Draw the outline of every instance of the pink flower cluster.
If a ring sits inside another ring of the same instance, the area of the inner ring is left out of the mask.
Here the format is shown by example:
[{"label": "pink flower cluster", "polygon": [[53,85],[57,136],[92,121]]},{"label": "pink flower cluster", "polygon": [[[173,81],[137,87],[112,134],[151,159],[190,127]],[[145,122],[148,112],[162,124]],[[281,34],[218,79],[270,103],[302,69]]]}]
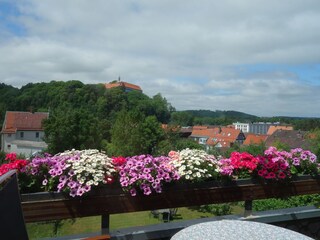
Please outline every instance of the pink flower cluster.
[{"label": "pink flower cluster", "polygon": [[158,157],[154,157],[150,155],[138,155],[140,156],[127,157],[125,162],[119,166],[120,183],[123,188],[124,189],[130,192],[131,196],[135,196],[138,191],[142,191],[146,195],[150,195],[154,191],[158,193],[162,193],[162,186],[164,182],[170,182],[173,180],[179,180],[179,175],[169,164],[170,158],[162,156]]},{"label": "pink flower cluster", "polygon": [[257,167],[257,165],[259,161],[257,158],[246,152],[241,153],[237,152],[232,152],[230,158],[224,159],[220,159],[218,162],[219,170],[220,174],[229,176],[233,176],[235,178],[246,176],[252,173]]},{"label": "pink flower cluster", "polygon": [[264,156],[259,156],[259,168],[258,175],[266,179],[275,179],[277,180],[282,179],[289,178],[293,175],[302,174],[317,174],[319,170],[319,166],[316,155],[310,151],[299,148],[293,149],[289,152],[285,151],[279,151],[274,147],[270,147],[264,152]]},{"label": "pink flower cluster", "polygon": [[268,179],[279,180],[291,177],[290,167],[288,161],[284,158],[286,157],[282,156],[280,152],[278,154],[272,153],[274,154],[266,153],[265,152],[265,156],[259,156],[258,158],[259,160],[258,175],[264,179]]},{"label": "pink flower cluster", "polygon": [[3,175],[9,171],[15,169],[19,171],[23,171],[24,167],[26,166],[28,162],[25,160],[17,159],[17,155],[14,153],[8,153],[10,154],[6,154],[6,156],[5,160],[9,161],[9,163],[2,164],[0,167],[0,176]]},{"label": "pink flower cluster", "polygon": [[294,174],[300,173],[303,174],[312,174],[317,173],[319,168],[319,164],[317,162],[317,158],[315,154],[308,150],[304,150],[300,148],[295,148],[297,149],[291,149],[289,157],[288,155],[288,160],[291,165],[291,172]]}]

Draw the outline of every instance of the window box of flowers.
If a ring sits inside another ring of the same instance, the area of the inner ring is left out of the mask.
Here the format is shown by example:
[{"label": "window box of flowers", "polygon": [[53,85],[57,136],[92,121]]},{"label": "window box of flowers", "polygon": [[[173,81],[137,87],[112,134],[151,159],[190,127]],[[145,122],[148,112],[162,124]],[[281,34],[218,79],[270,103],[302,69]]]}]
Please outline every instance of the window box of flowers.
[{"label": "window box of flowers", "polygon": [[201,150],[193,150],[187,149],[177,152],[171,151],[168,156],[155,157],[150,155],[111,158],[98,150],[68,151],[52,156],[48,155],[34,158],[27,164],[21,167],[21,171],[30,176],[41,180],[43,188],[48,192],[35,193],[22,195],[22,205],[26,222],[89,216],[177,207],[259,199],[275,197],[285,197],[295,195],[320,193],[320,184],[318,176],[319,166],[315,155],[309,151],[294,149],[289,152],[279,151],[272,146],[261,156],[253,156],[247,153],[233,152],[229,158],[214,157]]}]

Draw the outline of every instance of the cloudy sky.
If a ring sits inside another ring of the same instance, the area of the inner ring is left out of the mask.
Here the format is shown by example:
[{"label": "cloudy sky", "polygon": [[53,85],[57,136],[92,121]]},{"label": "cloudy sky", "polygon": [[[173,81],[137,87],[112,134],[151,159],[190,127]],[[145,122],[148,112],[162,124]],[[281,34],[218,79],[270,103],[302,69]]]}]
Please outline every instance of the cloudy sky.
[{"label": "cloudy sky", "polygon": [[121,76],[122,80],[139,85],[149,97],[160,92],[177,110],[196,109],[221,110],[236,110],[260,116],[287,116],[320,117],[320,0],[226,0],[222,1],[202,0],[195,1],[183,0],[89,0],[0,0],[0,81],[16,87],[20,87],[30,82],[48,82],[52,80],[66,80],[76,79],[86,83],[103,83],[111,81]]}]

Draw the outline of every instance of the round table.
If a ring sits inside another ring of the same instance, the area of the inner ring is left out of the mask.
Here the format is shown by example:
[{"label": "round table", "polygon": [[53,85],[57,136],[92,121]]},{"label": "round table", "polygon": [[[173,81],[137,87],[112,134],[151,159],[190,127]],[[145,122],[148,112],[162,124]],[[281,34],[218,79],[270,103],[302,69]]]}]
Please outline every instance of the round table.
[{"label": "round table", "polygon": [[219,221],[214,221],[197,224],[188,227],[180,231],[173,236],[170,240],[184,240],[188,239],[193,240],[236,240],[303,240],[312,240],[312,238],[306,236],[294,231],[268,224],[250,221],[228,220],[221,220]]}]

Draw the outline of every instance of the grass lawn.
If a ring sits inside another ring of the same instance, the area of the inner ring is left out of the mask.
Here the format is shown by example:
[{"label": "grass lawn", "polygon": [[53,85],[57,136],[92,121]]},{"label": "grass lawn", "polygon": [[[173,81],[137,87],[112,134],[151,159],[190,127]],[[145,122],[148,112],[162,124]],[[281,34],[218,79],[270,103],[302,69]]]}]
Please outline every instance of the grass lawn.
[{"label": "grass lawn", "polygon": [[[30,239],[36,239],[48,237],[62,236],[76,234],[92,232],[96,232],[100,230],[101,218],[99,215],[94,217],[89,217],[58,221],[54,222],[46,223],[33,223],[27,224],[28,235]],[[157,224],[162,223],[162,220],[154,217],[149,210],[143,212],[139,212],[120,214],[114,214],[110,216],[110,229],[112,230],[129,227],[136,226],[141,226],[153,224]],[[210,217],[214,215],[208,213],[200,212],[195,208],[179,208],[176,215],[173,220],[174,221],[187,220],[192,219]],[[242,211],[242,207],[236,205],[232,207],[232,213],[236,214]]]}]

